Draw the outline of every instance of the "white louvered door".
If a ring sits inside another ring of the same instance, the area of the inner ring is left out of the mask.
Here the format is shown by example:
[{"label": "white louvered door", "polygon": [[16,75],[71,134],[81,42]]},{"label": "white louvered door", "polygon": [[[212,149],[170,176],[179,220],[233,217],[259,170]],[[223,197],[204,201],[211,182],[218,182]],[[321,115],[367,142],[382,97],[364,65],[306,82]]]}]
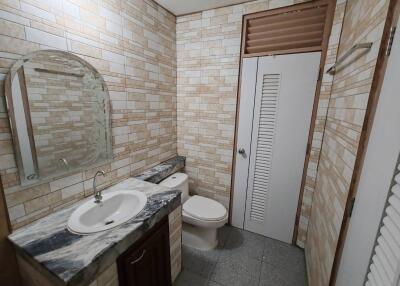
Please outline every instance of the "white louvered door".
[{"label": "white louvered door", "polygon": [[[244,229],[286,242],[291,244],[300,189],[313,104],[318,74],[320,58],[320,52],[271,56],[258,58],[253,115],[253,121],[248,123],[248,128],[252,128],[252,132],[248,160],[248,176],[236,173],[235,178],[243,179],[248,178],[247,185],[246,207],[244,217]],[[239,124],[245,125],[240,118]],[[240,191],[235,188],[235,193]]]},{"label": "white louvered door", "polygon": [[367,276],[365,286],[394,286],[398,285],[400,276],[400,206],[400,164],[398,164],[393,181],[386,208],[382,221],[382,225],[379,231],[369,269]]}]

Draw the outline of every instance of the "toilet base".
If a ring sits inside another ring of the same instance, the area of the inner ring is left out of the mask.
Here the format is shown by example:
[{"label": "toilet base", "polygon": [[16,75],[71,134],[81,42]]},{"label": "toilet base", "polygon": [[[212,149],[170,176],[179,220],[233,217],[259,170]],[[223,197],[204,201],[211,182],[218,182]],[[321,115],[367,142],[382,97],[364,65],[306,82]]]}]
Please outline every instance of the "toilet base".
[{"label": "toilet base", "polygon": [[215,248],[218,244],[217,233],[217,228],[206,228],[197,226],[193,226],[187,223],[183,223],[182,236],[182,244],[189,247],[201,250],[211,250]]}]

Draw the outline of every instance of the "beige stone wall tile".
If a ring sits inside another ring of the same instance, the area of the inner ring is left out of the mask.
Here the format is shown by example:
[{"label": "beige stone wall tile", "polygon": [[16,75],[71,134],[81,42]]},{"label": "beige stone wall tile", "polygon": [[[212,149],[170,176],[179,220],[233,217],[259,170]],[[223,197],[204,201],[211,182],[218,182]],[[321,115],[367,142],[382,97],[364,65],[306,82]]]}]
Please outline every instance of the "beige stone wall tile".
[{"label": "beige stone wall tile", "polygon": [[0,34],[9,36],[21,39],[25,39],[25,35],[24,26],[20,24],[18,24],[14,22],[3,19],[0,19]]},{"label": "beige stone wall tile", "polygon": [[[61,0],[50,1],[42,0],[24,0],[22,1],[0,1],[0,21],[5,24],[0,32],[0,87],[4,87],[3,83],[10,66],[21,56],[39,49],[48,48],[62,49],[76,54],[90,63],[102,74],[110,92],[113,152],[115,158],[112,163],[100,167],[107,171],[106,178],[99,178],[99,187],[105,187],[146,169],[177,154],[176,117],[176,52],[175,17],[153,2],[137,0],[131,2],[106,0],[99,1]],[[13,153],[11,138],[4,102],[4,94],[0,88],[0,173],[14,229],[93,194],[91,183],[96,167],[85,172],[58,179],[38,187],[21,189]]]},{"label": "beige stone wall tile", "polygon": [[[307,235],[302,228],[302,236],[308,236],[305,247],[310,286],[328,285],[336,250],[346,202],[351,181],[368,99],[370,91],[383,29],[383,24],[386,18],[389,1],[368,0],[366,1],[347,1],[346,13],[344,8],[337,8],[334,22],[333,37],[330,42],[332,54],[327,59],[332,65],[336,54],[340,55],[347,51],[354,43],[369,41],[373,42],[373,48],[366,54],[358,58],[338,71],[334,77],[329,77],[323,84],[323,97],[329,99],[328,104],[324,103],[318,116],[326,114],[326,127],[323,131],[323,139],[317,139],[320,146],[320,155],[318,169],[310,178],[310,183],[307,183],[308,195],[312,195],[312,203],[307,199],[307,207],[303,209],[303,217],[309,219]],[[339,45],[339,19],[344,17],[343,27]],[[339,1],[338,6],[344,6],[346,1]]]},{"label": "beige stone wall tile", "polygon": [[38,43],[28,42],[20,39],[9,37],[4,35],[0,35],[0,51],[3,52],[14,54],[24,55],[37,50],[39,49],[39,45]]},{"label": "beige stone wall tile", "polygon": [[61,195],[61,191],[56,191],[58,192],[53,192],[41,197],[34,199],[28,201],[24,203],[26,213],[29,214],[36,211],[47,207],[54,204],[54,203],[58,202],[62,199]]},{"label": "beige stone wall tile", "polygon": [[18,191],[7,194],[6,198],[8,207],[11,207],[21,203],[27,202],[36,198],[39,198],[46,195],[50,193],[50,188],[49,184],[43,184],[36,187],[30,188],[26,190],[18,190]]},{"label": "beige stone wall tile", "polygon": [[20,218],[24,216],[25,216],[26,212],[25,213],[24,205],[22,204],[21,204],[8,208],[8,215],[9,213],[10,220],[15,220]]},{"label": "beige stone wall tile", "polygon": [[181,254],[182,242],[181,240],[182,236],[182,207],[179,207],[169,214],[168,218],[169,222],[170,244],[171,268],[171,273],[172,281],[176,281],[175,280],[181,271],[182,263],[182,252]]}]

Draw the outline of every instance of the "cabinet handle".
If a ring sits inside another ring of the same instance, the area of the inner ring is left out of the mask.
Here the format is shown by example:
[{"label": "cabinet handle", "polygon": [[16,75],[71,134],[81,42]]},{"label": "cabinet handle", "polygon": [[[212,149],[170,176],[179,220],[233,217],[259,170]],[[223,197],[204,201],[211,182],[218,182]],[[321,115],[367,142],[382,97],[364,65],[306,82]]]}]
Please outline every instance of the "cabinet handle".
[{"label": "cabinet handle", "polygon": [[141,255],[139,256],[141,257],[139,257],[133,261],[130,262],[131,266],[132,265],[140,261],[144,256],[146,252],[146,250],[144,249]]}]

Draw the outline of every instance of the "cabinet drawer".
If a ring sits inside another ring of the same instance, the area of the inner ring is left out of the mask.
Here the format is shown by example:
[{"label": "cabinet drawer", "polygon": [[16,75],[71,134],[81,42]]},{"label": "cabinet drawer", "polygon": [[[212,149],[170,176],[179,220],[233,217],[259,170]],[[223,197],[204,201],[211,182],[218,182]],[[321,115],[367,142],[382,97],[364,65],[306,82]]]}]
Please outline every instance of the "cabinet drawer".
[{"label": "cabinet drawer", "polygon": [[147,235],[136,243],[120,256],[117,261],[118,265],[119,279],[120,285],[125,286],[171,286],[170,246],[169,245],[169,230],[168,221],[166,218],[151,229]]}]

